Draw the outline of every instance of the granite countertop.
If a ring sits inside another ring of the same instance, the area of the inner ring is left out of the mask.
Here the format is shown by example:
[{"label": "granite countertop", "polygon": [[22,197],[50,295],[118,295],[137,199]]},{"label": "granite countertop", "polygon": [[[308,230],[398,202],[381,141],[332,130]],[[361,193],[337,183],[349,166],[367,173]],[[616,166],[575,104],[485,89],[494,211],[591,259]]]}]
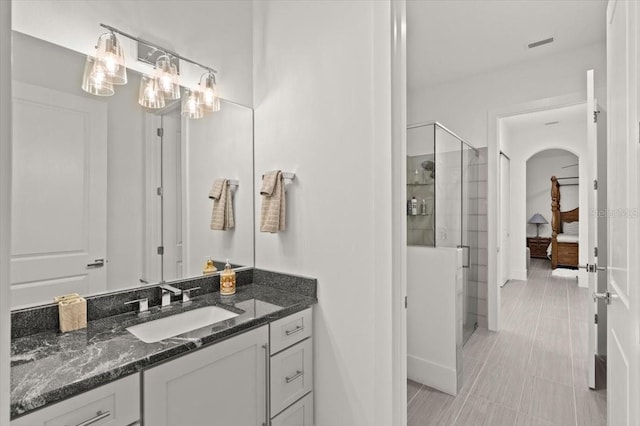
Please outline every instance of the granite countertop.
[{"label": "granite countertop", "polygon": [[[65,333],[47,331],[13,339],[11,347],[11,419],[23,415],[30,411],[81,393],[122,377],[144,370],[168,359],[302,310],[316,303],[317,298],[284,291],[267,285],[250,284],[237,287],[237,293],[232,296],[222,296],[217,292],[195,297],[187,306],[175,301],[168,310],[157,307],[150,308],[149,314],[127,313],[90,321],[86,329]],[[154,343],[144,343],[125,329],[130,326],[189,310],[214,305],[224,307],[241,315],[222,322]]]}]

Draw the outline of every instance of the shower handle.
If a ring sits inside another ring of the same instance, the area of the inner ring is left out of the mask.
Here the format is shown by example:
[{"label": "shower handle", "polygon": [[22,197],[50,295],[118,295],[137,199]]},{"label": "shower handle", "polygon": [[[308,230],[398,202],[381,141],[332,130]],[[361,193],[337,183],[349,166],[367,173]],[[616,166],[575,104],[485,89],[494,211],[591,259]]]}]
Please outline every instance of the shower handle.
[{"label": "shower handle", "polygon": [[463,263],[462,267],[465,268],[470,268],[470,251],[471,247],[467,245],[458,245],[457,248],[462,248],[464,253],[465,248],[467,253],[466,260],[466,265]]}]

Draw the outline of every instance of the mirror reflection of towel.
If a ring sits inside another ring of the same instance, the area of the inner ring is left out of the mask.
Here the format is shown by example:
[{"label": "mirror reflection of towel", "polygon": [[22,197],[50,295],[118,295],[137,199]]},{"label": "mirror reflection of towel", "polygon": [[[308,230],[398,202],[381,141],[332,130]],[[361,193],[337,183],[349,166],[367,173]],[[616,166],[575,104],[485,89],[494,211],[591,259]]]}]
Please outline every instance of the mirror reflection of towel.
[{"label": "mirror reflection of towel", "polygon": [[261,191],[262,201],[260,223],[260,232],[276,233],[285,230],[285,206],[286,202],[285,198],[284,183],[282,172],[279,170],[264,173]]},{"label": "mirror reflection of towel", "polygon": [[225,230],[234,228],[233,206],[229,182],[227,179],[221,178],[215,180],[209,193],[209,198],[214,200],[211,218],[210,229],[215,230]]}]

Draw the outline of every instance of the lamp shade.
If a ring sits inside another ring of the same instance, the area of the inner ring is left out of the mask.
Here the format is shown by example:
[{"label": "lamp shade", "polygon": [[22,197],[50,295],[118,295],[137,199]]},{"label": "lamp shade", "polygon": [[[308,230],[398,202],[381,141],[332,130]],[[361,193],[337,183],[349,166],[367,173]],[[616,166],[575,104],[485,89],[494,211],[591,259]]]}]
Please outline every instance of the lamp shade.
[{"label": "lamp shade", "polygon": [[547,221],[541,214],[537,213],[536,213],[529,219],[528,223],[533,224],[537,224],[537,225],[541,224],[545,224],[549,223]]}]

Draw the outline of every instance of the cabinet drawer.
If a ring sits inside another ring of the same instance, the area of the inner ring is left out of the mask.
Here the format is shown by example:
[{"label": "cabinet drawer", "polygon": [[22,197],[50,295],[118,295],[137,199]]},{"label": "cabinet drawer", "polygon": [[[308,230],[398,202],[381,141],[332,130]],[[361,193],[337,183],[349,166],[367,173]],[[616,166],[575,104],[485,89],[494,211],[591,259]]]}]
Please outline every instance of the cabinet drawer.
[{"label": "cabinet drawer", "polygon": [[312,345],[312,339],[310,338],[283,351],[272,357],[270,361],[271,373],[270,387],[271,393],[271,417],[275,416],[290,405],[312,390],[313,382]]},{"label": "cabinet drawer", "polygon": [[312,310],[309,308],[305,310],[291,315],[273,322],[270,326],[270,339],[271,345],[270,353],[275,354],[283,349],[311,336],[312,332]]},{"label": "cabinet drawer", "polygon": [[313,393],[309,393],[305,397],[298,401],[271,420],[271,426],[313,426]]},{"label": "cabinet drawer", "polygon": [[12,421],[10,426],[73,426],[77,425],[106,426],[128,426],[140,419],[140,383],[139,374],[135,374],[116,381],[34,412]]}]

